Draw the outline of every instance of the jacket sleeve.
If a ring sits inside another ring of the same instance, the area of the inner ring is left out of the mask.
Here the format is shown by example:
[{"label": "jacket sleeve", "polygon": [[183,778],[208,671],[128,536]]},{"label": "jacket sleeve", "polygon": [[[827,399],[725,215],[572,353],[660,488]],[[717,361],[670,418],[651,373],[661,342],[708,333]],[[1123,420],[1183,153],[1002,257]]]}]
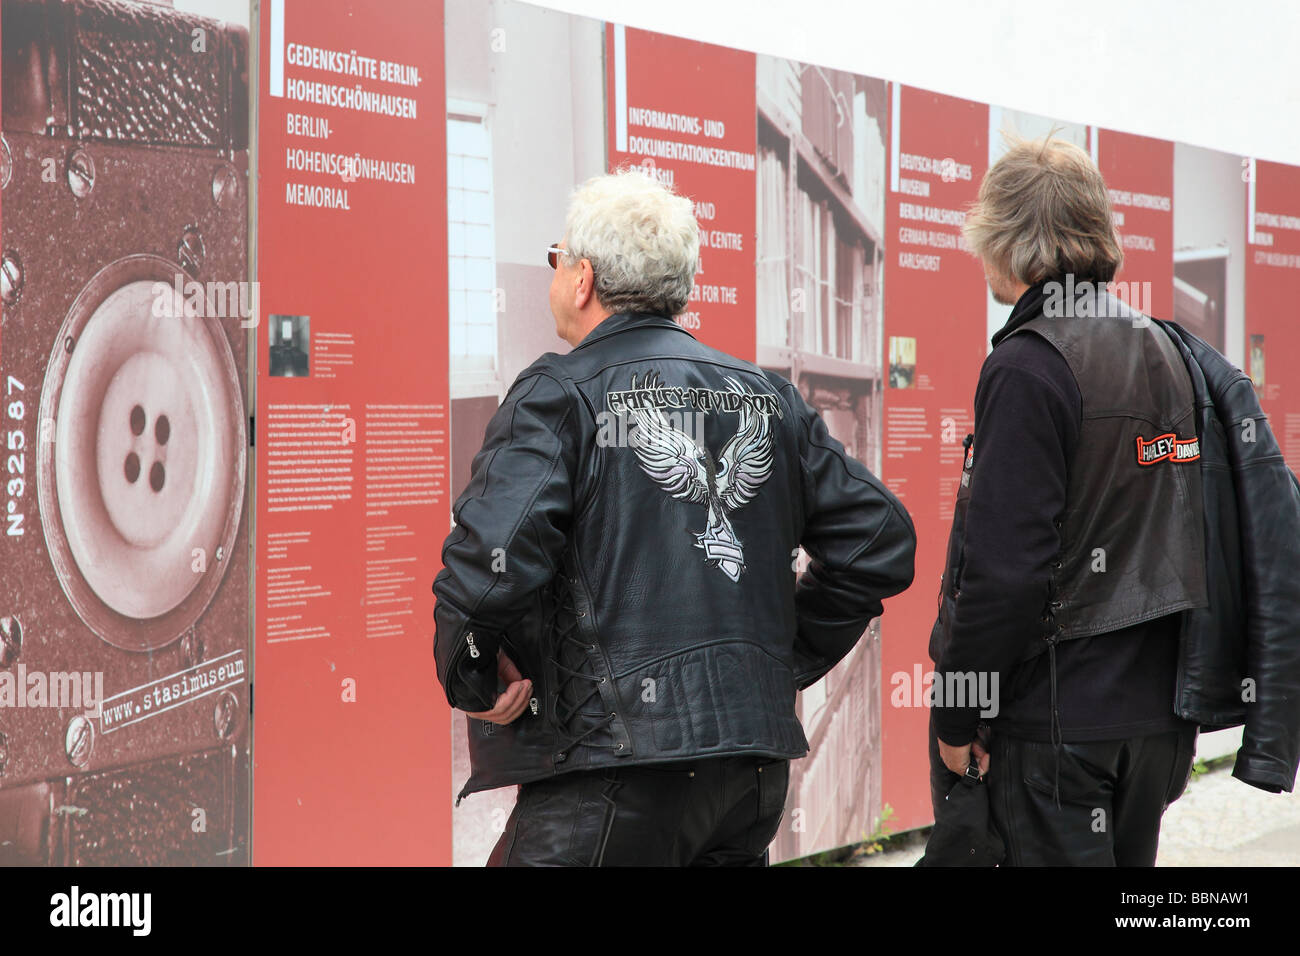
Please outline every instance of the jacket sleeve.
[{"label": "jacket sleeve", "polygon": [[[1292,791],[1300,755],[1300,588],[1296,581],[1296,568],[1300,566],[1300,489],[1255,398],[1251,381],[1238,371],[1217,408],[1248,412],[1244,415],[1229,414],[1222,422],[1227,432],[1229,459],[1236,477],[1247,613],[1245,673],[1251,684],[1242,744],[1232,774],[1244,782],[1271,792]],[[1245,424],[1253,418],[1253,428]]]},{"label": "jacket sleeve", "polygon": [[436,672],[451,706],[472,712],[490,710],[497,696],[496,658],[502,636],[529,608],[536,591],[551,582],[565,547],[571,515],[575,443],[570,440],[574,402],[561,382],[533,366],[519,376],[487,427],[483,446],[473,460],[470,482],[453,506],[454,527],[442,548],[442,569],[434,579]]},{"label": "jacket sleeve", "polygon": [[1050,344],[1036,335],[1015,335],[998,345],[984,361],[974,399],[975,456],[965,519],[964,539],[946,647],[935,669],[937,687],[954,687],[948,676],[988,676],[994,697],[987,701],[936,699],[932,714],[936,734],[943,743],[959,747],[974,740],[983,713],[997,714],[999,687],[1010,687],[1013,671],[1036,634],[1049,590],[1052,563],[1062,542],[1054,521],[1067,507],[1070,462],[1078,445],[1082,401],[1067,362]]},{"label": "jacket sleeve", "polygon": [[803,475],[805,522],[800,543],[810,560],[796,587],[797,633],[794,646],[795,681],[801,690],[818,681],[853,648],[871,620],[883,612],[883,599],[904,591],[913,581],[916,537],[912,521],[902,505],[865,466],[847,454],[842,444],[830,435],[821,417],[806,403],[793,385],[782,380],[782,387],[798,418]]}]

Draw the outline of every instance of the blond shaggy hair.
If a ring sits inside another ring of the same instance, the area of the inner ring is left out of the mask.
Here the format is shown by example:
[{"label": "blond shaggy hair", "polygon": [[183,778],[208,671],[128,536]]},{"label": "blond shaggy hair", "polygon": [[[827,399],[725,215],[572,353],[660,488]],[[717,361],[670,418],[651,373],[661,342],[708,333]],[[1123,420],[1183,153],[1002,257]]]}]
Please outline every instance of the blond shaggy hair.
[{"label": "blond shaggy hair", "polygon": [[977,199],[966,219],[962,230],[974,254],[1026,286],[1072,274],[1077,281],[1110,282],[1124,261],[1122,247],[1114,225],[1108,189],[1091,156],[1074,144],[1049,136],[1031,141],[1009,136],[1009,150],[986,172]]}]

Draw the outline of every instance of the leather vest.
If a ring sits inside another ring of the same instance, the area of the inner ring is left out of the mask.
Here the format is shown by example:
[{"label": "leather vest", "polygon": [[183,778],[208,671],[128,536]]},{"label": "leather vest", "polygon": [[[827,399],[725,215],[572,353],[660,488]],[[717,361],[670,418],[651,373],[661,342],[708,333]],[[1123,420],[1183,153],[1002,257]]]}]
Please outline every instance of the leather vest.
[{"label": "leather vest", "polygon": [[[1065,509],[1056,521],[1061,547],[1051,567],[1038,638],[1027,640],[1022,659],[1028,659],[1061,641],[1107,633],[1186,609],[1207,606],[1199,441],[1192,384],[1178,348],[1156,324],[1109,293],[1090,291],[1069,302],[1069,318],[1039,314],[1006,335],[1037,334],[1062,354],[1078,385],[1082,401],[1079,441],[1069,467]],[[968,436],[937,620],[930,641],[931,656],[939,662],[948,640],[963,569],[965,516],[972,488],[976,436]]]}]

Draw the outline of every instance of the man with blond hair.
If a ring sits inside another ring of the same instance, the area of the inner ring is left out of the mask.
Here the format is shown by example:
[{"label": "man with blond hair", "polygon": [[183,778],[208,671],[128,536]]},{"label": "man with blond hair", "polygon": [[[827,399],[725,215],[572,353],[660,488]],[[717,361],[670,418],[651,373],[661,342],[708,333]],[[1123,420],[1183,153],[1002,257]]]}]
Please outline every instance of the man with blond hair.
[{"label": "man with blond hair", "polygon": [[973,674],[995,678],[1000,697],[982,724],[980,707],[946,700],[932,710],[932,795],[937,808],[959,774],[984,773],[992,818],[1011,865],[1154,865],[1163,810],[1182,793],[1191,772],[1197,727],[1173,713],[1181,610],[1207,606],[1198,441],[1191,378],[1169,335],[1106,289],[1124,260],[1104,180],[1087,154],[1073,144],[1050,138],[1015,142],[989,170],[963,228],[997,302],[1014,306],[980,372],[949,546],[939,613],[929,647],[941,679]]},{"label": "man with blond hair", "polygon": [[[564,239],[549,248],[551,312],[570,353],[544,355],[517,378],[488,427],[434,583],[437,673],[451,705],[467,712],[472,775],[461,794],[520,783],[518,800],[490,859],[490,865],[761,865],[783,815],[790,761],[809,749],[795,711],[796,691],[814,683],[849,652],[886,599],[912,581],[915,534],[902,504],[831,436],[820,418],[789,381],[700,343],[676,322],[692,295],[700,242],[692,204],[638,171],[591,179],[570,200]],[[796,556],[801,545],[811,562],[796,584]]]}]

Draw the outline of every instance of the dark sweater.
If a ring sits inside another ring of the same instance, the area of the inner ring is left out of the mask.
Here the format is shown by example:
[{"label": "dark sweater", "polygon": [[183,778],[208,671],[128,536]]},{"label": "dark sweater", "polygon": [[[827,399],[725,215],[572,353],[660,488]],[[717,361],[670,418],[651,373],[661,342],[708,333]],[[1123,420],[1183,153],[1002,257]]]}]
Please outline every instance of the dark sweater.
[{"label": "dark sweater", "polygon": [[[1041,283],[1021,296],[1005,326],[991,339],[995,347],[982,366],[975,397],[974,466],[968,511],[961,593],[955,607],[949,647],[938,669],[943,672],[992,672],[998,674],[998,715],[990,721],[995,731],[1035,740],[1051,740],[1050,673],[1047,653],[1020,664],[1021,653],[1037,637],[1043,602],[1008,602],[1003,595],[1025,592],[1024,582],[1042,582],[1042,598],[1060,543],[1054,523],[1064,511],[1069,470],[1081,429],[1081,394],[1067,363],[1054,347],[1037,335],[1017,335],[1003,343],[1009,332],[1040,314],[1043,296]],[[1056,649],[1058,707],[1063,741],[1104,740],[1164,732],[1188,726],[1172,712],[1178,644],[1178,615],[1172,615],[1113,632],[1064,642]],[[936,707],[935,722],[940,739],[957,746],[972,741],[981,718],[978,707]]]}]

